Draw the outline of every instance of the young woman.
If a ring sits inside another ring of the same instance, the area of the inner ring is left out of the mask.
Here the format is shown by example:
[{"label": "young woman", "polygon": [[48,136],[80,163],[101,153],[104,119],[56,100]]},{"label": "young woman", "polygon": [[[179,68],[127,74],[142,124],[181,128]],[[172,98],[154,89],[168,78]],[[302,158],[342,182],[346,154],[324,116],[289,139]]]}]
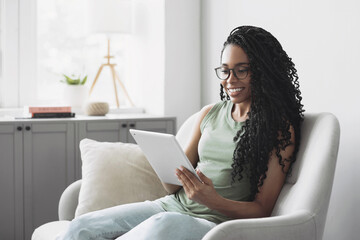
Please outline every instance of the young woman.
[{"label": "young woman", "polygon": [[297,73],[293,63],[276,39],[268,32],[258,27],[242,26],[232,30],[224,45],[221,55],[220,66],[215,69],[216,74],[220,81],[220,90],[221,102],[204,107],[201,111],[185,153],[196,169],[201,181],[186,169],[177,169],[176,174],[184,187],[162,183],[170,195],[153,201],[123,205],[87,214],[73,220],[67,232],[57,239],[200,239],[217,224],[231,219],[265,217],[270,215],[298,150],[300,141],[300,126],[303,119],[303,113]]}]

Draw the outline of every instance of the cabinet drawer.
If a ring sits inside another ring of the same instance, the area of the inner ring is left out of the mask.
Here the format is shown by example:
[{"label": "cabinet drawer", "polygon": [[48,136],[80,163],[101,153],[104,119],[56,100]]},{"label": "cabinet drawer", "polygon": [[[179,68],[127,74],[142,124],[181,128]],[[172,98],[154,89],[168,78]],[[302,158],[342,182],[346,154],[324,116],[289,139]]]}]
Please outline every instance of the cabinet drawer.
[{"label": "cabinet drawer", "polygon": [[67,124],[58,123],[56,124],[32,124],[31,128],[32,130],[32,132],[44,133],[55,132],[66,132],[67,130]]},{"label": "cabinet drawer", "polygon": [[0,133],[13,133],[14,131],[14,125],[0,125]]},{"label": "cabinet drawer", "polygon": [[148,120],[150,121],[137,121],[135,126],[133,127],[140,130],[152,131],[157,132],[167,133],[171,133],[174,134],[174,122],[172,121],[152,121]]},{"label": "cabinet drawer", "polygon": [[98,122],[96,123],[87,123],[86,126],[86,130],[89,131],[101,131],[114,130],[118,130],[119,128],[119,123],[117,122]]}]

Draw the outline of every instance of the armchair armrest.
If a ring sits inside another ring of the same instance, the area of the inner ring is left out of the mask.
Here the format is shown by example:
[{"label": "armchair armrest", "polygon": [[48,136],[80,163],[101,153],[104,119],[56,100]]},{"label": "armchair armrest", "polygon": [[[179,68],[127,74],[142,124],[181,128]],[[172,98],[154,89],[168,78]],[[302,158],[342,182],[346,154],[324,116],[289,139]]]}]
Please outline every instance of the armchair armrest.
[{"label": "armchair armrest", "polygon": [[69,221],[73,219],[75,215],[75,211],[77,207],[78,203],[78,199],[82,180],[79,180],[69,185],[63,192],[59,201],[59,205],[58,210],[59,220],[69,220]]},{"label": "armchair armrest", "polygon": [[312,215],[308,211],[302,210],[286,215],[263,218],[253,219],[230,220],[232,221],[225,222],[218,225],[206,234],[203,240],[213,240],[217,239],[228,240],[251,240],[260,239],[277,240],[281,239],[294,240],[316,240],[316,230],[315,221]]}]

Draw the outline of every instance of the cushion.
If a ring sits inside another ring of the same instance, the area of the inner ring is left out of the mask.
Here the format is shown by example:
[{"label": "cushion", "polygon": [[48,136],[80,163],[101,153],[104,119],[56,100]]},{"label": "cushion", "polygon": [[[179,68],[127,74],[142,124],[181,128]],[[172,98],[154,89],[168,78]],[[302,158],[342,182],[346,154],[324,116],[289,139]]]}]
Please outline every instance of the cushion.
[{"label": "cushion", "polygon": [[75,217],[90,212],[122,204],[147,200],[154,200],[167,194],[156,174],[148,162],[140,148],[136,144],[118,142],[114,143],[108,142],[100,142],[89,139],[83,139],[80,143],[80,147],[82,162],[82,184],[79,195],[79,202],[75,213]]}]

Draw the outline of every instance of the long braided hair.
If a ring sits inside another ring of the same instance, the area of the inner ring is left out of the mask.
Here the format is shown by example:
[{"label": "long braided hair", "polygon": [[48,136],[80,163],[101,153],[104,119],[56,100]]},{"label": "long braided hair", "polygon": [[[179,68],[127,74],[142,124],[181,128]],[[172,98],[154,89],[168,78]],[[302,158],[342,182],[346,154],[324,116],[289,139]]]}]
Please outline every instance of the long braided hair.
[{"label": "long braided hair", "polygon": [[[233,140],[237,143],[233,156],[232,173],[232,181],[241,180],[246,172],[251,184],[251,200],[253,200],[266,179],[266,173],[268,169],[268,161],[274,149],[279,163],[284,171],[286,161],[293,163],[299,148],[300,138],[300,126],[303,119],[303,109],[301,93],[299,89],[299,85],[297,71],[293,62],[288,56],[276,38],[270,33],[261,28],[250,26],[241,26],[232,30],[224,45],[221,55],[221,57],[226,46],[230,44],[241,47],[247,55],[250,63],[251,79],[250,83],[251,93],[251,104],[245,124],[240,131],[239,130]],[[279,152],[292,144],[290,129],[292,126],[295,136],[295,143],[293,155],[288,159],[283,159]],[[228,100],[230,99],[221,85],[220,92],[221,100]]]}]

